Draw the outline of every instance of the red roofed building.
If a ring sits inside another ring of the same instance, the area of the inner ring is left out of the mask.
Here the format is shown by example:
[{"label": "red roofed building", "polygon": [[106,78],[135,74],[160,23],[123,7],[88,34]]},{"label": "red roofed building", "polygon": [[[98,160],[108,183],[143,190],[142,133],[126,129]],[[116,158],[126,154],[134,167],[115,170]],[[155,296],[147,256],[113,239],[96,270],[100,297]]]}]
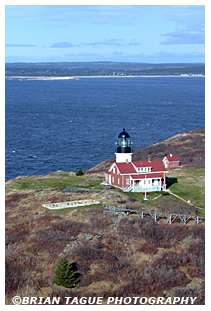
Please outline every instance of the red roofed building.
[{"label": "red roofed building", "polygon": [[163,164],[162,160],[158,160],[152,161],[149,158],[148,161],[132,161],[132,156],[130,136],[125,131],[123,128],[123,132],[120,133],[118,139],[116,157],[116,162],[113,163],[110,168],[105,174],[105,184],[114,186],[119,188],[124,191],[141,192],[148,192],[166,190],[166,174],[167,170]]},{"label": "red roofed building", "polygon": [[175,168],[179,167],[180,163],[180,158],[179,160],[178,156],[170,154],[169,156],[165,156],[162,161],[163,161],[163,163],[166,169],[167,168]]}]

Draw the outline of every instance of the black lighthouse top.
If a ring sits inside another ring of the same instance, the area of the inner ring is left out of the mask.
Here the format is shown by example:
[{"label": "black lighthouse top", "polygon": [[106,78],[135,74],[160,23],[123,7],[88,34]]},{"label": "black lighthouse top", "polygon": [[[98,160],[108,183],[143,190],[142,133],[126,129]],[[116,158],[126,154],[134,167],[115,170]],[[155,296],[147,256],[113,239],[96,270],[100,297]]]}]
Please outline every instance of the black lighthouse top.
[{"label": "black lighthouse top", "polygon": [[129,134],[125,131],[125,128],[123,128],[123,131],[119,134],[118,139],[117,145],[118,145],[117,149],[117,153],[131,153],[131,143]]}]

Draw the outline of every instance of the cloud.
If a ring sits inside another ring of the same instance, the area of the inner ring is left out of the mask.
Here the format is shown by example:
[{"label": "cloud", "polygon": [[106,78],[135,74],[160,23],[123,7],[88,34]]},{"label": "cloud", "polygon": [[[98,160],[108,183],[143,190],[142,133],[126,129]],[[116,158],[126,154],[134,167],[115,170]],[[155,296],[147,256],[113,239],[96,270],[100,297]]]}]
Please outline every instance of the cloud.
[{"label": "cloud", "polygon": [[73,43],[67,42],[57,42],[53,43],[50,47],[51,48],[71,48],[75,46]]},{"label": "cloud", "polygon": [[5,46],[8,47],[37,47],[37,45],[27,44],[16,44],[14,43],[8,44],[6,42]]},{"label": "cloud", "polygon": [[101,46],[115,46],[119,47],[134,46],[139,46],[140,44],[140,43],[134,40],[131,41],[127,43],[124,42],[120,39],[107,39],[109,40],[104,40],[100,41],[90,42],[77,44],[77,45],[70,42],[56,42],[50,45],[50,48],[68,48],[84,46],[100,47]]},{"label": "cloud", "polygon": [[111,39],[107,40],[99,41],[87,43],[81,43],[81,45],[91,46],[95,47],[102,46],[116,46],[120,47],[131,46],[139,46],[140,44],[140,43],[136,41],[132,41],[128,43],[123,43],[121,39]]},{"label": "cloud", "polygon": [[171,33],[163,34],[162,36],[168,37],[168,38],[160,43],[161,44],[163,45],[168,44],[204,44],[205,42],[205,36],[203,32],[173,32]]}]

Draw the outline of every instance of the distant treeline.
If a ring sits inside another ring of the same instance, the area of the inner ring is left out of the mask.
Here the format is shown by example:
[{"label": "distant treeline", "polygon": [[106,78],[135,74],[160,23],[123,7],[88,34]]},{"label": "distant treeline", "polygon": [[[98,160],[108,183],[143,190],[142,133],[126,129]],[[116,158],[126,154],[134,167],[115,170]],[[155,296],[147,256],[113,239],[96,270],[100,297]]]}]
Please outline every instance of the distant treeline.
[{"label": "distant treeline", "polygon": [[171,64],[173,63],[165,64],[150,64],[142,63],[108,62],[75,62],[53,63],[6,63],[5,70],[5,74],[7,77],[12,76],[80,76],[118,76],[155,75],[205,75],[205,65],[202,63],[197,63],[193,64],[191,63]]}]

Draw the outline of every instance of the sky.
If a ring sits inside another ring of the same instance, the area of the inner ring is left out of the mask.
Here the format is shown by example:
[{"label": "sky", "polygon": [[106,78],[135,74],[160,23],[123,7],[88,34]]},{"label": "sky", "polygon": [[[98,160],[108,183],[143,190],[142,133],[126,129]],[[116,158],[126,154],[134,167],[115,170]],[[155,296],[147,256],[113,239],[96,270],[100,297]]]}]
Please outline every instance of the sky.
[{"label": "sky", "polygon": [[199,5],[5,5],[5,62],[75,62],[106,61],[129,62],[160,63],[205,62],[205,5]]}]

